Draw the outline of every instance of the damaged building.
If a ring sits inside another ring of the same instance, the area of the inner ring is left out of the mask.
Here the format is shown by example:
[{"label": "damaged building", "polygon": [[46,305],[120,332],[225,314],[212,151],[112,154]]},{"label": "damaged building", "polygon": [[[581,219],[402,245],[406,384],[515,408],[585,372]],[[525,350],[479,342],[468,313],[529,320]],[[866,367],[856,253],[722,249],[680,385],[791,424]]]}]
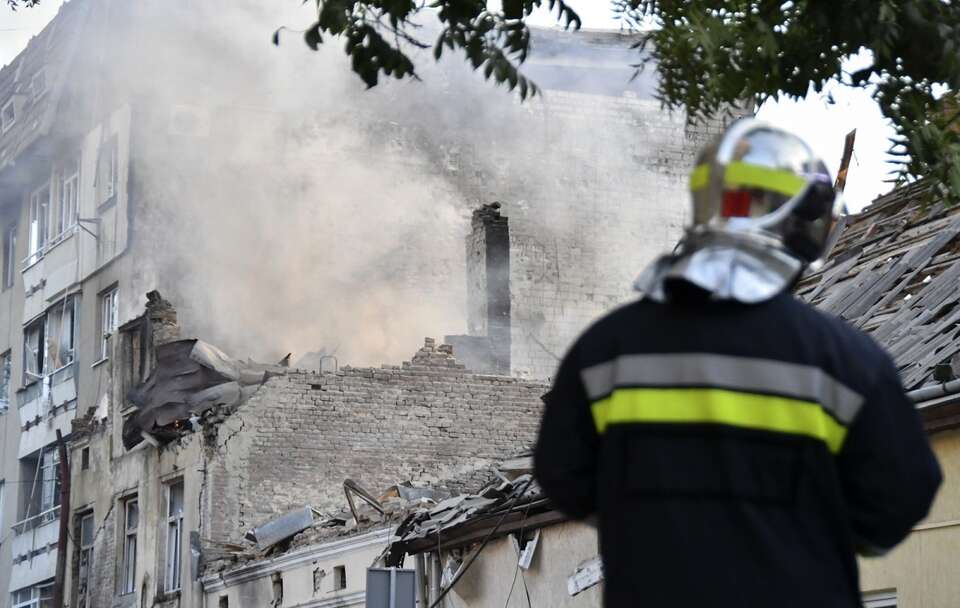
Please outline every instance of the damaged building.
[{"label": "damaged building", "polygon": [[[72,0],[0,74],[0,213],[4,267],[0,292],[0,406],[4,438],[0,482],[0,604],[32,606],[51,597],[58,559],[72,579],[66,602],[89,601],[90,578],[119,555],[119,528],[181,496],[187,530],[198,531],[200,487],[216,487],[209,496],[247,496],[222,506],[210,538],[239,543],[241,530],[294,506],[340,501],[342,477],[379,470],[379,447],[405,441],[375,413],[338,404],[336,396],[375,390],[386,412],[405,407],[402,386],[416,369],[347,368],[344,363],[400,362],[422,335],[446,335],[468,369],[529,379],[540,387],[569,341],[588,320],[627,296],[633,273],[678,236],[685,212],[685,176],[698,145],[721,127],[721,121],[694,127],[653,100],[651,73],[630,81],[633,39],[622,34],[538,30],[528,72],[546,94],[523,106],[450,62],[427,67],[420,89],[389,83],[366,94],[340,55],[312,55],[298,43],[271,47],[258,6]],[[329,377],[286,372],[263,382],[210,385],[201,399],[242,399],[251,412],[263,387],[286,386],[277,397],[333,409],[326,436],[362,437],[372,448],[333,438],[318,451],[281,440],[292,425],[264,404],[263,423],[275,425],[273,438],[252,431],[245,417],[226,416],[217,440],[243,464],[234,476],[208,462],[209,486],[195,482],[206,420],[180,419],[181,411],[154,408],[149,395],[128,402],[126,390],[155,369],[133,327],[153,289],[179,303],[186,336],[203,336],[238,357],[277,361],[288,351],[316,353],[315,371],[340,370]],[[363,479],[372,488],[390,487],[400,478],[467,481],[475,466],[529,441],[536,418],[536,400],[505,413],[516,434],[487,450],[480,428],[498,423],[459,431],[456,422],[491,415],[482,405],[531,391],[521,380],[487,380],[448,389],[464,398],[441,415],[415,405],[405,412],[403,433],[429,435],[420,454],[397,448],[397,470]],[[154,598],[171,585],[159,548],[141,557],[135,595]],[[57,447],[57,432],[68,442],[87,441],[70,459],[77,513],[61,513],[64,468]],[[117,377],[114,348],[135,350],[139,369]],[[278,473],[313,474],[320,461],[335,483],[306,485]],[[123,504],[96,492],[131,491],[140,476],[154,484]],[[116,571],[96,592],[132,601]],[[167,535],[152,527],[135,540],[142,547],[162,547]],[[119,485],[107,490],[97,474],[116,459]],[[450,358],[435,345],[411,365]],[[182,496],[163,484],[178,471],[185,477]],[[110,544],[99,559],[92,543],[102,543],[108,512]],[[61,524],[79,541],[64,557]],[[296,454],[298,461],[270,461],[269,453]],[[183,534],[184,579],[192,545]],[[317,90],[331,93],[318,104]],[[192,440],[178,437],[189,426]]]},{"label": "damaged building", "polygon": [[[383,551],[388,535],[381,526],[395,510],[384,496],[372,497],[364,488],[389,489],[398,503],[436,502],[490,480],[501,455],[523,449],[534,441],[545,385],[520,379],[472,373],[457,362],[449,346],[429,340],[403,365],[318,372],[232,359],[211,344],[179,337],[173,307],[155,292],[149,296],[145,314],[121,326],[111,340],[109,410],[92,410],[75,420],[71,444],[70,506],[72,527],[67,582],[72,606],[145,605],[202,606],[205,587],[212,589],[210,569],[250,561],[276,550],[278,542],[291,551],[290,536],[318,523],[333,539],[363,532],[362,548]],[[329,599],[362,592],[366,566],[355,560],[323,568],[327,575],[311,592],[314,598]],[[254,586],[234,598],[235,605],[253,605],[261,588]],[[228,605],[230,594],[224,592],[216,605]],[[273,602],[272,581],[265,592]]]}]

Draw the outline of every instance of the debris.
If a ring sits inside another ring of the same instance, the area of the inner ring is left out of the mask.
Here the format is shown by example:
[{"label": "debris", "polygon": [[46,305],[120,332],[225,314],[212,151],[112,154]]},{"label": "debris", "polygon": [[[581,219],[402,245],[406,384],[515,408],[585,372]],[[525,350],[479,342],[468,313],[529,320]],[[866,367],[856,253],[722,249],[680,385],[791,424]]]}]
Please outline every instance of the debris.
[{"label": "debris", "polygon": [[531,566],[533,557],[536,551],[540,536],[540,530],[539,528],[534,531],[533,537],[530,539],[521,547],[521,543],[522,539],[518,539],[517,535],[511,535],[511,539],[518,556],[518,566],[527,571]]},{"label": "debris", "polygon": [[131,390],[128,395],[129,400],[138,410],[123,423],[123,445],[129,450],[140,442],[148,433],[158,445],[167,442],[185,432],[192,432],[196,426],[188,422],[193,418],[202,418],[206,412],[218,406],[233,408],[246,400],[270,377],[287,373],[283,367],[236,361],[215,347],[196,339],[169,341],[156,347],[157,364],[145,381]]},{"label": "debris", "polygon": [[568,578],[567,585],[568,594],[574,596],[591,587],[597,584],[603,580],[603,571],[601,558],[598,556],[580,563],[577,567],[572,575]]},{"label": "debris", "polygon": [[245,538],[256,543],[259,549],[266,549],[310,527],[314,524],[316,512],[312,507],[307,506],[296,510],[291,511],[247,532]]}]

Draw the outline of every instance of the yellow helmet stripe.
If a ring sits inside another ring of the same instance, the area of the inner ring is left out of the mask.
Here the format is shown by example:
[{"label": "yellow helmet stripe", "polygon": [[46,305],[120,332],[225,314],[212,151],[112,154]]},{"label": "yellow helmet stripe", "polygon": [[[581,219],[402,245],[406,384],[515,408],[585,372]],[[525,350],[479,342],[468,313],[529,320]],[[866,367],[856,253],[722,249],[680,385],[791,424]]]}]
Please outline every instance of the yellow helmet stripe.
[{"label": "yellow helmet stripe", "polygon": [[729,163],[726,167],[724,178],[725,187],[734,188],[758,188],[778,192],[787,196],[794,196],[802,190],[806,183],[804,178],[786,170],[775,169],[738,161]]},{"label": "yellow helmet stripe", "polygon": [[697,191],[707,186],[709,180],[710,168],[709,164],[702,164],[695,167],[692,172],[690,178],[690,187],[691,191]]},{"label": "yellow helmet stripe", "polygon": [[712,388],[618,388],[608,397],[592,404],[591,411],[597,432],[603,434],[609,425],[639,423],[716,424],[810,437],[824,442],[833,454],[839,453],[848,430],[816,403],[791,398]]}]

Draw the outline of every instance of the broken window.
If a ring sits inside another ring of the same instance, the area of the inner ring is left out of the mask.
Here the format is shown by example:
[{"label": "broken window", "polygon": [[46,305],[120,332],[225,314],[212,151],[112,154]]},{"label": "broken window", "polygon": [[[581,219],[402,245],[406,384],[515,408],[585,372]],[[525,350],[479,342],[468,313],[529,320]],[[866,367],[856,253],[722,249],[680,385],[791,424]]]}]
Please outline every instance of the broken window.
[{"label": "broken window", "polygon": [[184,489],[183,480],[167,485],[167,518],[166,551],[164,585],[164,590],[168,592],[179,590],[181,586],[181,565]]},{"label": "broken window", "polygon": [[45,315],[28,325],[24,330],[24,360],[23,383],[26,385],[43,378],[46,365],[46,342],[45,338],[46,328],[46,317]]},{"label": "broken window", "polygon": [[60,498],[60,462],[58,450],[54,447],[43,450],[41,457],[40,479],[41,485],[39,511],[41,513],[45,513],[59,506]]},{"label": "broken window", "polygon": [[95,523],[93,513],[89,512],[79,516],[79,523],[77,533],[79,554],[78,565],[78,575],[76,584],[77,602],[78,608],[86,608],[90,607],[88,594],[93,566],[93,551],[95,536]]},{"label": "broken window", "polygon": [[8,226],[4,234],[3,285],[4,290],[13,287],[16,268],[16,247],[17,227],[15,223],[14,225]]},{"label": "broken window", "polygon": [[5,413],[9,408],[9,403],[10,385],[12,365],[11,350],[0,354],[0,414]]},{"label": "broken window", "polygon": [[12,592],[12,608],[53,608],[53,603],[52,599],[53,593],[53,581],[42,583]]},{"label": "broken window", "polygon": [[59,212],[57,216],[57,234],[62,236],[77,224],[78,217],[79,183],[79,162],[75,159],[64,163],[59,173]]},{"label": "broken window", "polygon": [[13,99],[9,99],[0,109],[0,132],[6,132],[11,127],[12,127],[16,120],[16,111],[14,101]]},{"label": "broken window", "polygon": [[29,249],[26,264],[28,266],[38,261],[44,252],[48,237],[51,201],[50,185],[47,183],[38,188],[30,195],[29,224]]},{"label": "broken window", "polygon": [[346,573],[345,566],[341,565],[342,566],[335,566],[333,573],[333,586],[334,590],[342,590],[346,588],[347,584]]},{"label": "broken window", "polygon": [[136,560],[139,511],[138,501],[135,496],[124,503],[124,532],[122,561],[121,594],[127,594],[135,592],[136,576]]},{"label": "broken window", "polygon": [[47,371],[53,373],[73,363],[75,357],[76,335],[76,298],[70,296],[50,309],[47,314],[47,356],[48,360]]},{"label": "broken window", "polygon": [[114,287],[101,295],[100,317],[101,321],[100,359],[105,359],[109,357],[109,339],[116,331],[119,325],[118,298],[118,289]]}]

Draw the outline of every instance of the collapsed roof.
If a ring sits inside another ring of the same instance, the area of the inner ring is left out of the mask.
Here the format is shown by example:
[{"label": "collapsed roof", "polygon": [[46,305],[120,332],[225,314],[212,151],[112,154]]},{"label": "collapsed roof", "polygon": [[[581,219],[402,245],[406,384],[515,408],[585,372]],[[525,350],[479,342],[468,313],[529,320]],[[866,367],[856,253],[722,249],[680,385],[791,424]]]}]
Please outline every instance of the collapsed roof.
[{"label": "collapsed roof", "polygon": [[198,417],[215,406],[235,407],[244,402],[272,376],[286,374],[286,368],[280,366],[238,361],[231,358],[215,347],[197,339],[183,339],[160,344],[156,348],[157,365],[143,383],[130,390],[127,398],[138,410],[125,420],[123,428],[123,445],[129,449],[141,442],[145,435],[161,440],[169,440],[177,437],[191,418]]},{"label": "collapsed roof", "polygon": [[909,390],[937,384],[943,380],[934,378],[934,369],[947,364],[956,372],[960,371],[960,291],[956,287],[960,272],[960,207],[948,208],[941,203],[924,206],[921,202],[930,186],[928,181],[919,181],[880,197],[860,214],[844,218],[827,264],[820,270],[805,277],[798,286],[797,293],[803,299],[867,332],[883,346],[895,360],[905,388]]}]

